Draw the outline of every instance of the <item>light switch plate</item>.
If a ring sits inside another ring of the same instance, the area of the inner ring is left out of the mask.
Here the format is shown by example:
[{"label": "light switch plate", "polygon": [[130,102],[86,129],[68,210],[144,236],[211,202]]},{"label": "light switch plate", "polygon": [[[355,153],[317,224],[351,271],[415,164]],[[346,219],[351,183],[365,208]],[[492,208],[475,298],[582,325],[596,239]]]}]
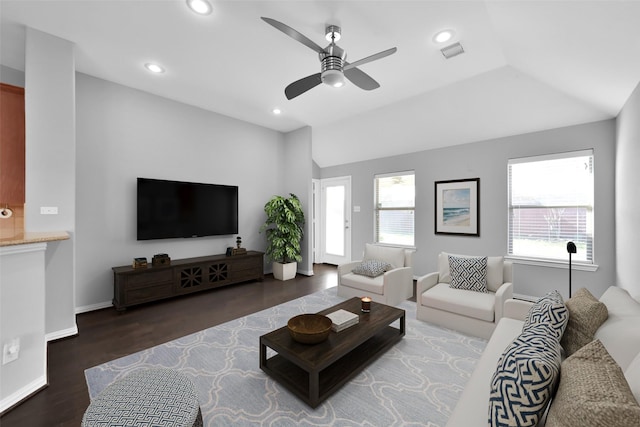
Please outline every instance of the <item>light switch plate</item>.
[{"label": "light switch plate", "polygon": [[58,213],[58,207],[41,207],[40,209],[40,213],[43,215],[57,215]]}]

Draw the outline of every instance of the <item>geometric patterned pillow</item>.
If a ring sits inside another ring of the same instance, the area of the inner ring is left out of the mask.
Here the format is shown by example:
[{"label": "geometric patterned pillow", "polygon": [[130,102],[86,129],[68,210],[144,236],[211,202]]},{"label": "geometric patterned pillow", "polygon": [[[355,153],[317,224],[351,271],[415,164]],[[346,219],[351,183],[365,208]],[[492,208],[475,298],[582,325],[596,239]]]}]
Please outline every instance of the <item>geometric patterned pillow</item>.
[{"label": "geometric patterned pillow", "polygon": [[510,344],[499,359],[497,368],[491,381],[488,419],[490,427],[521,427],[536,426],[543,415],[550,401],[560,376],[561,354],[561,347],[559,343],[554,337],[542,336],[532,333],[523,333]]},{"label": "geometric patterned pillow", "polygon": [[488,293],[486,276],[487,268],[487,257],[459,257],[448,255],[451,278],[450,287],[456,289],[464,289],[484,293]]},{"label": "geometric patterned pillow", "polygon": [[394,269],[392,265],[384,261],[376,260],[365,260],[358,265],[351,271],[355,274],[364,275],[370,277],[375,277],[379,276],[392,269]]},{"label": "geometric patterned pillow", "polygon": [[522,332],[535,330],[539,332],[553,336],[559,341],[562,337],[567,325],[569,318],[569,313],[561,295],[556,289],[555,291],[550,292],[533,304],[528,313],[523,326]]}]

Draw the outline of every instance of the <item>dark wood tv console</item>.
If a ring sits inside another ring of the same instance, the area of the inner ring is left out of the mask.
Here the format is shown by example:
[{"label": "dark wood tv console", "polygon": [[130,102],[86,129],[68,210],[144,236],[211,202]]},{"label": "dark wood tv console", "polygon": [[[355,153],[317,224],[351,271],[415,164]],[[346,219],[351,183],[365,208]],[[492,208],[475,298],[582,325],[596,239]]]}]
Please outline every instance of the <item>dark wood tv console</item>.
[{"label": "dark wood tv console", "polygon": [[263,280],[264,276],[263,263],[263,252],[249,251],[244,255],[227,256],[222,254],[217,255],[175,260],[171,260],[170,265],[156,266],[149,265],[144,268],[134,268],[130,265],[126,266],[113,267],[114,279],[114,293],[113,304],[119,312],[131,306],[158,300],[253,280]]}]

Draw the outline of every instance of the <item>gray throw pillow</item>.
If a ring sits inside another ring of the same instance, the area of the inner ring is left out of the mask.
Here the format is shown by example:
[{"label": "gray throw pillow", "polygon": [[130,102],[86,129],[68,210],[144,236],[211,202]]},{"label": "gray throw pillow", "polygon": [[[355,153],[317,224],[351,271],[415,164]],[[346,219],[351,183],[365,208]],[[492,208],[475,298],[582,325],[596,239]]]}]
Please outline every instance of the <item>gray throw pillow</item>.
[{"label": "gray throw pillow", "polygon": [[485,293],[488,293],[486,276],[487,268],[487,257],[459,257],[448,255],[451,278],[450,288],[461,289]]},{"label": "gray throw pillow", "polygon": [[569,318],[565,333],[562,337],[561,344],[565,351],[567,357],[578,351],[582,347],[592,341],[597,330],[608,319],[608,310],[606,305],[598,300],[585,288],[580,288],[566,303],[569,314]]},{"label": "gray throw pillow", "polygon": [[393,267],[392,265],[384,261],[376,260],[367,260],[362,262],[358,265],[352,270],[353,273],[370,277],[375,277],[379,276],[392,269]]},{"label": "gray throw pillow", "polygon": [[580,349],[562,363],[559,386],[550,408],[546,422],[546,427],[599,427],[603,426],[628,427],[640,427],[640,407],[634,397],[621,369],[599,340],[595,340]]}]

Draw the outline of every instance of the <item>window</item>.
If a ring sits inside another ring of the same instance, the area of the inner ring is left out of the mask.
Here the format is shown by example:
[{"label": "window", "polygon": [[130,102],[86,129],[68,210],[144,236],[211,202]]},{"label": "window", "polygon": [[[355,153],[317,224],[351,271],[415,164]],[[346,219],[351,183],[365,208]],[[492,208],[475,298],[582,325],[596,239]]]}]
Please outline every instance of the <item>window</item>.
[{"label": "window", "polygon": [[407,246],[414,246],[414,240],[415,183],[414,171],[391,174],[375,175],[375,191],[375,242],[394,245]]},{"label": "window", "polygon": [[508,165],[509,207],[508,254],[516,256],[568,261],[566,245],[568,241],[573,241],[577,247],[577,253],[573,255],[573,260],[589,263],[593,263],[593,213],[594,188],[593,169],[593,150],[574,152],[509,160]]}]

